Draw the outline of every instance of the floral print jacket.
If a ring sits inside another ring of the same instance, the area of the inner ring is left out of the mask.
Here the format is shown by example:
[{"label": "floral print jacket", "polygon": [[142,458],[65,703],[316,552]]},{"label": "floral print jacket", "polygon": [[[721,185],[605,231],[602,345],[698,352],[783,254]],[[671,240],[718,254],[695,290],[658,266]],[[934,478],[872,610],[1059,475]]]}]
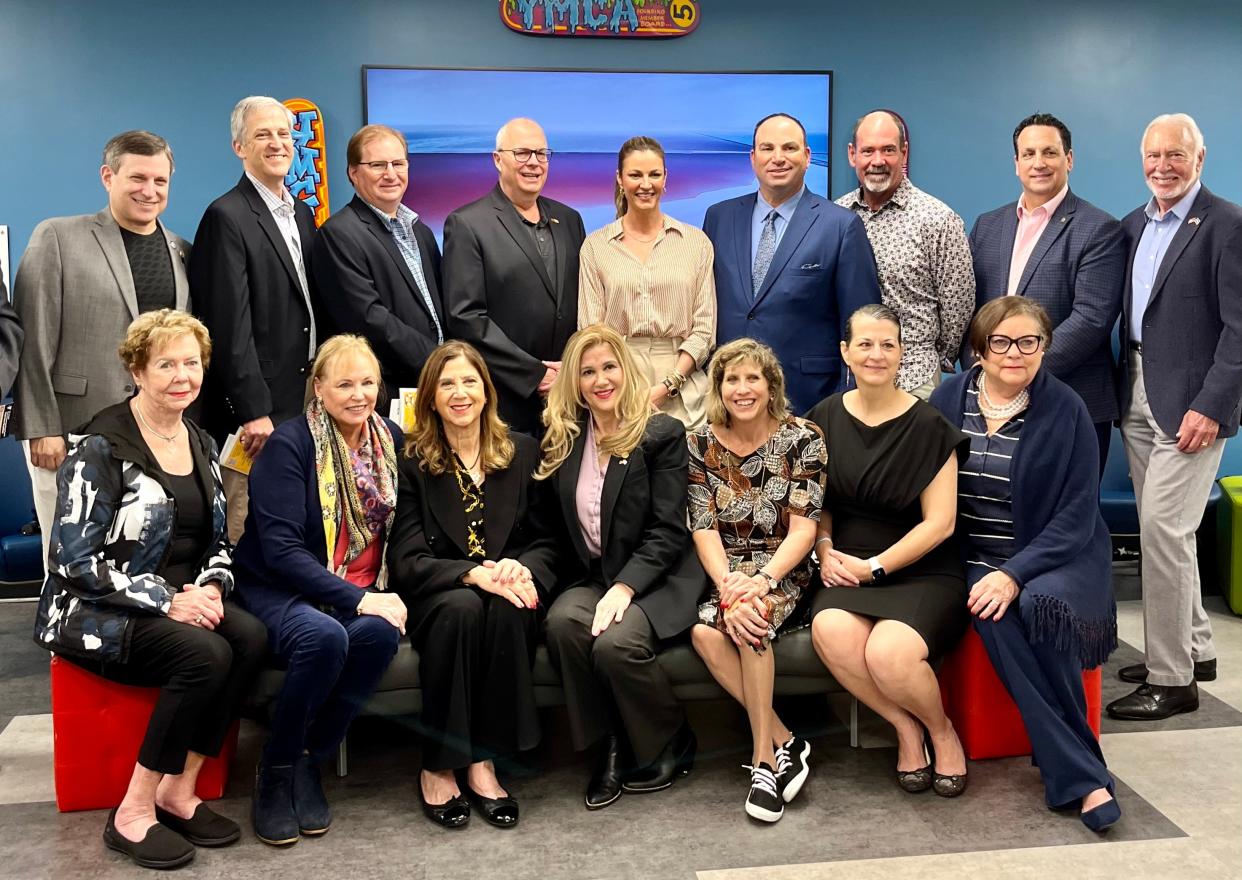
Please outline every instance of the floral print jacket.
[{"label": "floral print jacket", "polygon": [[[89,660],[106,661],[125,660],[132,616],[167,613],[178,588],[160,577],[174,535],[177,515],[174,498],[155,459],[143,440],[127,402],[104,409],[78,433],[69,435],[69,453],[57,473],[58,503],[50,540],[48,568],[37,613],[33,639],[43,648]],[[231,553],[225,522],[225,502],[216,449],[211,437],[187,419],[193,462],[203,485],[213,487],[211,538],[194,583],[217,582],[224,597],[232,590]]]}]

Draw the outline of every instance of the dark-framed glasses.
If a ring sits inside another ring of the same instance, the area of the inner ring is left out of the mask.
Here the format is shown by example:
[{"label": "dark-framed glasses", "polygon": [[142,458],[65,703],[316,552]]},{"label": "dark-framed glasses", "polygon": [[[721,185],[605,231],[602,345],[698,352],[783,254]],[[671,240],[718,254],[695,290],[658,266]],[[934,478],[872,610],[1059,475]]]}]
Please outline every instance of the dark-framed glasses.
[{"label": "dark-framed glasses", "polygon": [[533,155],[540,164],[547,164],[550,158],[553,154],[553,150],[545,148],[533,150],[528,148],[518,148],[514,149],[500,149],[496,152],[507,152],[511,153],[518,164],[527,164],[531,159]]},{"label": "dark-framed glasses", "polygon": [[408,168],[408,160],[404,159],[397,159],[395,160],[381,160],[358,163],[362,166],[377,174],[384,174],[390,166],[394,172],[399,173],[405,172]]},{"label": "dark-framed glasses", "polygon": [[1022,355],[1030,355],[1038,351],[1044,339],[1041,335],[1029,335],[1013,338],[1003,335],[996,334],[987,336],[988,349],[993,353],[1000,355],[1007,354],[1015,344]]}]

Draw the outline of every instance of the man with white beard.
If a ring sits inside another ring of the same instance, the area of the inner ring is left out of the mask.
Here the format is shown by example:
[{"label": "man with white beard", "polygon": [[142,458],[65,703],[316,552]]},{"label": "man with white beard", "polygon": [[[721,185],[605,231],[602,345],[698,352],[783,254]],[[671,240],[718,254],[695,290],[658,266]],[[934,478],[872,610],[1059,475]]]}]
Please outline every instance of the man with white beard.
[{"label": "man with white beard", "polygon": [[908,147],[904,121],[888,110],[876,110],[857,120],[847,155],[861,185],[835,202],[861,217],[875,256],[884,303],[897,313],[901,325],[903,352],[897,379],[899,387],[926,400],[939,382],[942,368],[950,372],[975,307],[975,284],[970,250],[962,219],[945,204],[914,186],[905,175]]}]

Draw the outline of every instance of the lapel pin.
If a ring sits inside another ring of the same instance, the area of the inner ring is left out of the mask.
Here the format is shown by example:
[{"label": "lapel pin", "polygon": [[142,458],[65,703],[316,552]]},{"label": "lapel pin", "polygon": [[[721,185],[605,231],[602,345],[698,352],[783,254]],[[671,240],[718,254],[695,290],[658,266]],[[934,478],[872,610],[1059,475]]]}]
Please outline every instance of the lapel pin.
[{"label": "lapel pin", "polygon": [[550,223],[559,225],[559,220],[555,218],[549,218],[550,222]]},{"label": "lapel pin", "polygon": [[1068,220],[1068,216],[1064,216],[1060,218],[1060,222],[1063,224],[1067,222]]},{"label": "lapel pin", "polygon": [[618,463],[621,465],[628,465],[628,459],[620,459]]},{"label": "lapel pin", "polygon": [[1197,217],[1192,217],[1187,220],[1187,225],[1191,225],[1198,226],[1201,222],[1201,218],[1196,216]]}]

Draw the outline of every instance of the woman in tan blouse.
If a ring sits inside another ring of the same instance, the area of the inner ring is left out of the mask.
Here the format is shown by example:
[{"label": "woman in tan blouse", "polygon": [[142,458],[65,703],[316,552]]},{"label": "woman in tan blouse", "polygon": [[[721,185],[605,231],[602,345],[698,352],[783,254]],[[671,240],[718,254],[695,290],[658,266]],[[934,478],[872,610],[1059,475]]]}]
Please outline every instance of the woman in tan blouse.
[{"label": "woman in tan blouse", "polygon": [[600,322],[621,333],[650,389],[652,407],[675,417],[692,430],[704,422],[707,382],[702,368],[715,342],[716,310],[712,246],[705,233],[663,214],[659,204],[666,186],[665,151],[655,139],[639,136],[626,141],[619,150],[616,183],[617,220],[587,236],[581,251],[578,320],[579,329]]}]

